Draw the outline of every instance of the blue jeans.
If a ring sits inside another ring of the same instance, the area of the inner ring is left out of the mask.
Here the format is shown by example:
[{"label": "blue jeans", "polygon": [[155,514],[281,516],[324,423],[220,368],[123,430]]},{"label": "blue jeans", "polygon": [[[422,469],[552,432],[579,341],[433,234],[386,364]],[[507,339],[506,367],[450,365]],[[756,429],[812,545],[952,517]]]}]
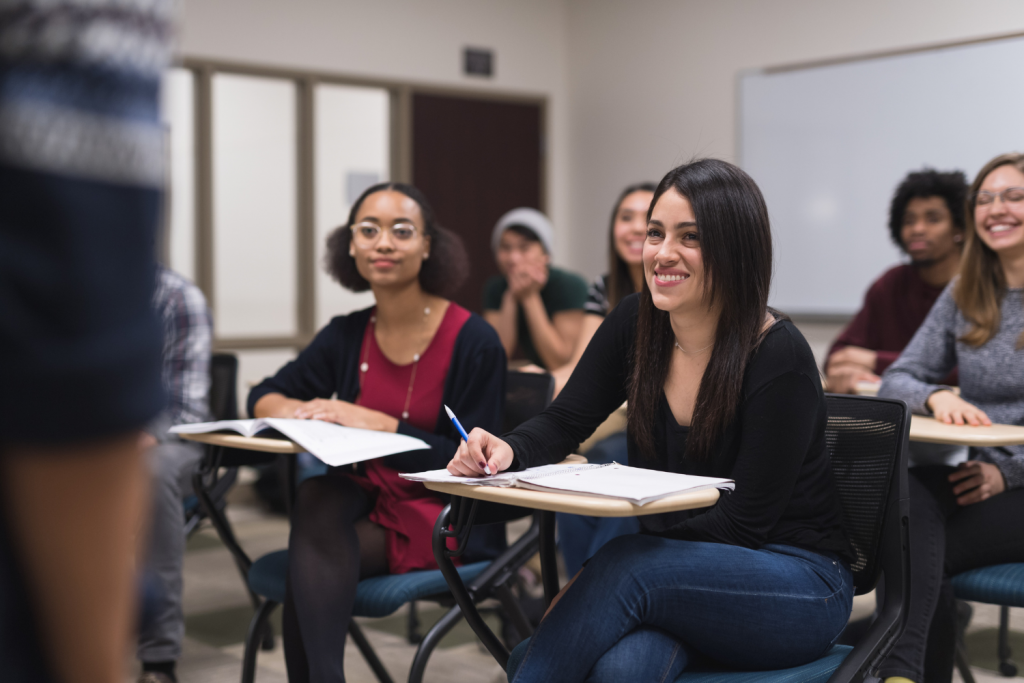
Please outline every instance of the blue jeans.
[{"label": "blue jeans", "polygon": [[[568,576],[572,577],[580,570],[585,562],[610,540],[621,535],[637,533],[639,529],[639,520],[635,517],[598,517],[558,513],[556,517],[558,532],[559,546]],[[595,444],[586,454],[588,462],[594,464],[604,464],[614,462],[628,465],[628,457],[626,433],[623,431],[612,435]]]},{"label": "blue jeans", "polygon": [[672,681],[697,658],[708,657],[734,669],[767,670],[799,666],[820,657],[834,642],[850,617],[853,593],[852,576],[844,562],[828,555],[784,545],[768,545],[758,551],[724,544],[674,540],[644,535],[616,537],[599,551],[535,632],[514,682],[548,681],[602,683],[614,681]]}]

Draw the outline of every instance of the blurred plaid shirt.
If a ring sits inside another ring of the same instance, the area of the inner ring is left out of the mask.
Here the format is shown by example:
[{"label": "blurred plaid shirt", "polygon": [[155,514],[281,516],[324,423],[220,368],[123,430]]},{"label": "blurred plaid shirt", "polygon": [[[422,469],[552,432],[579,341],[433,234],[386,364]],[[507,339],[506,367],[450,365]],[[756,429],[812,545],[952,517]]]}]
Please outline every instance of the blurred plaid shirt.
[{"label": "blurred plaid shirt", "polygon": [[205,421],[209,419],[210,364],[212,337],[212,319],[202,292],[184,277],[159,265],[157,276],[157,286],[154,302],[164,328],[163,367],[163,383],[168,395],[167,417],[170,425]]}]

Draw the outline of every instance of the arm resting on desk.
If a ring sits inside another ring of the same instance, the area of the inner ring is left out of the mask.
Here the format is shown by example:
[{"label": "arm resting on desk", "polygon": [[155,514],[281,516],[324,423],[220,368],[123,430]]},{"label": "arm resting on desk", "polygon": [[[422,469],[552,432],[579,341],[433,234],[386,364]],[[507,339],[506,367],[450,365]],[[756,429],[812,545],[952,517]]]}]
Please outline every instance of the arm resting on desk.
[{"label": "arm resting on desk", "polygon": [[928,398],[937,391],[950,388],[939,384],[957,364],[956,351],[956,322],[957,310],[949,288],[939,297],[925,320],[901,355],[886,371],[878,395],[882,398],[895,398],[905,400],[913,413],[930,415],[931,411],[927,404]]}]

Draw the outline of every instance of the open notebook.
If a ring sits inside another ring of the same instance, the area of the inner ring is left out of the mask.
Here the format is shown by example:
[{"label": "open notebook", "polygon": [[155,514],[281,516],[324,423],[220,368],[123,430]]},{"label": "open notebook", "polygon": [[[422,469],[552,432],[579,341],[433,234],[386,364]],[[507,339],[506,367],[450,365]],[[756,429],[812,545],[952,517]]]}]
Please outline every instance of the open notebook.
[{"label": "open notebook", "polygon": [[525,488],[535,490],[599,496],[624,500],[640,506],[681,492],[712,488],[734,490],[734,480],[689,475],[624,466],[617,463],[567,466],[563,465],[549,465],[532,468],[519,472],[503,472],[496,475],[476,478],[456,476],[442,470],[399,475],[411,481],[466,484],[470,485]]},{"label": "open notebook", "polygon": [[414,437],[392,433],[346,427],[324,421],[277,418],[262,418],[246,420],[227,420],[212,422],[177,425],[170,429],[170,433],[191,434],[231,431],[250,437],[266,429],[276,430],[305,449],[328,465],[339,466],[399,453],[431,448],[426,442]]}]

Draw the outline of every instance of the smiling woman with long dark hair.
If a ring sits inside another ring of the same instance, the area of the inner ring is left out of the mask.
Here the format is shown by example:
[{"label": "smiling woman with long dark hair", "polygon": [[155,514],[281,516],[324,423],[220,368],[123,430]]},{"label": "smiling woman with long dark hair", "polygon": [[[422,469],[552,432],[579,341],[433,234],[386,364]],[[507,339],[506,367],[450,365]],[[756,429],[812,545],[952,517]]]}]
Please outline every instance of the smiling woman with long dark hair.
[{"label": "smiling woman with long dark hair", "polygon": [[673,169],[658,185],[648,215],[648,231],[643,250],[644,289],[620,302],[599,328],[562,393],[546,411],[502,439],[476,428],[447,468],[453,473],[478,476],[486,463],[493,472],[560,461],[628,397],[629,464],[658,470],[733,478],[736,489],[707,510],[640,517],[645,534],[618,537],[603,547],[565,588],[537,630],[514,681],[671,681],[699,654],[735,667],[761,670],[795,666],[814,660],[830,647],[849,618],[853,591],[848,552],[825,443],[826,406],[813,354],[796,327],[767,308],[772,259],[768,213],[760,190],[746,173],[725,161],[701,160]]}]

